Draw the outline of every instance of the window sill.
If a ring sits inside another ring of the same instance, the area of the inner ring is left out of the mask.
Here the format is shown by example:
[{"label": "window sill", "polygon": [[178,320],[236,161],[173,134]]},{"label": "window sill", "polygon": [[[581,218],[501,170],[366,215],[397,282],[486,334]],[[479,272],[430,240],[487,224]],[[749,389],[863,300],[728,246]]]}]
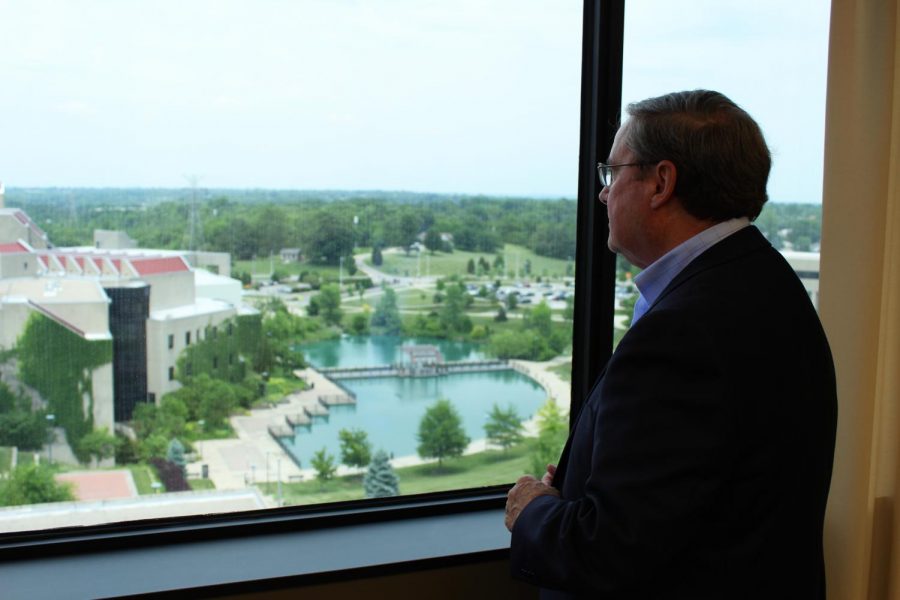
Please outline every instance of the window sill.
[{"label": "window sill", "polygon": [[18,560],[7,554],[0,566],[4,598],[59,598],[62,591],[66,597],[104,597],[143,594],[162,594],[191,589],[196,596],[296,586],[378,574],[383,575],[490,559],[501,559],[508,555],[510,535],[503,526],[503,509],[492,507],[476,510],[379,520],[299,530],[273,531],[271,527],[261,527],[266,533],[245,533],[200,540],[180,539],[176,541],[145,545],[129,545],[84,552],[67,552]]}]

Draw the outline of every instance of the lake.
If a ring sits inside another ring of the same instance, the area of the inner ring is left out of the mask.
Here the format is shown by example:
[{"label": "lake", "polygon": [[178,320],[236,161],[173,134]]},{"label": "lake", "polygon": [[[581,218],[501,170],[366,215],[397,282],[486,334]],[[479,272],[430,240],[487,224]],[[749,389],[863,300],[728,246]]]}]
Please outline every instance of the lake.
[{"label": "lake", "polygon": [[[342,385],[356,393],[357,406],[333,407],[327,419],[316,419],[310,428],[297,427],[294,438],[283,440],[285,448],[301,461],[301,467],[309,467],[312,453],[324,447],[339,460],[340,452],[338,433],[341,429],[361,429],[367,432],[373,450],[383,449],[394,456],[416,455],[418,425],[427,408],[440,398],[448,398],[461,416],[467,435],[473,440],[485,438],[483,427],[494,403],[504,407],[512,404],[523,419],[530,418],[547,399],[543,388],[529,378],[513,370],[478,373],[468,373],[416,378],[378,378],[342,380]],[[301,346],[308,362],[315,367],[350,367],[382,365],[402,362],[402,345],[434,345],[439,347],[446,360],[482,360],[484,356],[477,344],[420,338],[403,338],[392,336],[370,336],[366,337],[349,337]]]}]

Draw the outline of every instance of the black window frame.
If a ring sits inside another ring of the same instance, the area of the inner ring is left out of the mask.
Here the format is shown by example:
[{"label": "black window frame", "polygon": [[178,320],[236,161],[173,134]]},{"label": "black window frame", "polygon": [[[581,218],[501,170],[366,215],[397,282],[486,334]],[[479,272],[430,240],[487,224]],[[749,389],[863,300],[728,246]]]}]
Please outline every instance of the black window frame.
[{"label": "black window frame", "polygon": [[[583,10],[577,225],[572,374],[571,421],[575,419],[584,399],[612,353],[615,273],[615,257],[606,247],[608,228],[605,208],[596,200],[600,189],[595,164],[609,153],[620,117],[624,28],[624,0],[585,0]],[[279,508],[233,513],[124,522],[85,527],[71,527],[0,535],[0,563],[44,558],[203,541],[352,526],[361,524],[502,509],[509,486],[505,485],[387,498]]]}]

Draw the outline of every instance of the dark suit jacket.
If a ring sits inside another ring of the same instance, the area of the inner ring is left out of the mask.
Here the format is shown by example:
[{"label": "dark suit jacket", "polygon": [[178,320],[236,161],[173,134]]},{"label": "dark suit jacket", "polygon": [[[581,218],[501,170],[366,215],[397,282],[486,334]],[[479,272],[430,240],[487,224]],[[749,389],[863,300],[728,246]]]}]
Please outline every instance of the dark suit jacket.
[{"label": "dark suit jacket", "polygon": [[583,407],[561,457],[554,485],[561,490],[561,499],[542,495],[528,505],[515,523],[511,547],[512,574],[542,586],[597,598],[824,598],[822,530],[833,459],[837,411],[833,361],[817,315],[794,271],[754,227],[747,227],[720,242],[695,259],[671,283],[644,316],[626,333]]}]

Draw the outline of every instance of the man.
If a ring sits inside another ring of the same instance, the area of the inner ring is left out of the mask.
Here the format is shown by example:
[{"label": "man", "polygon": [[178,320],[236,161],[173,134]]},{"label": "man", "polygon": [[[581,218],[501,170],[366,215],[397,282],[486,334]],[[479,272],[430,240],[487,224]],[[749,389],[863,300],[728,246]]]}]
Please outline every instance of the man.
[{"label": "man", "polygon": [[836,398],[833,363],[821,325],[803,287],[789,265],[752,224],[764,205],[771,158],[759,127],[748,114],[718,92],[692,91],[653,98],[628,106],[629,119],[618,131],[607,163],[599,166],[610,227],[608,247],[644,270],[635,280],[640,292],[633,321],[582,408],[556,469],[551,464],[542,480],[522,476],[508,495],[506,525],[512,531],[511,558],[513,574],[548,589],[599,598],[824,598],[822,529],[833,458],[836,422]]}]

